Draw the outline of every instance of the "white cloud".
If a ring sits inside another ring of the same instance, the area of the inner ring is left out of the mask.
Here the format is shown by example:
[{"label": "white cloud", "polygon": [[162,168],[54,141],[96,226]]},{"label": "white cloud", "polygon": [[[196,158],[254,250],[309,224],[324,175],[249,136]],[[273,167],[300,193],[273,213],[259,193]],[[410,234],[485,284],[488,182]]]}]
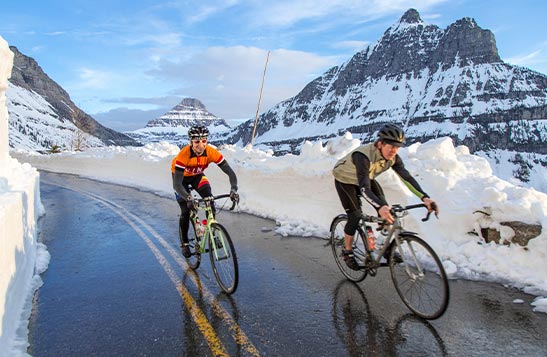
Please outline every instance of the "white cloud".
[{"label": "white cloud", "polygon": [[[226,118],[240,118],[251,117],[256,110],[267,54],[267,50],[254,47],[240,46],[232,47],[211,47],[194,54],[187,60],[175,62],[167,61],[162,61],[157,70],[151,71],[150,74],[181,83],[188,83],[183,87],[176,94],[195,97],[203,101],[209,110],[219,116]],[[266,109],[297,94],[309,81],[318,76],[332,66],[340,62],[340,58],[319,56],[312,53],[282,49],[271,50],[264,86],[262,108]]]},{"label": "white cloud", "polygon": [[[209,83],[219,81],[235,84],[247,81],[254,81],[262,76],[267,55],[267,50],[255,47],[239,46],[231,47],[210,47],[200,52],[196,52],[186,60],[177,62],[163,61],[158,69],[150,72],[158,76],[179,81],[183,78],[189,80],[198,80]],[[304,77],[310,73],[316,73],[336,63],[339,59],[331,57],[323,57],[308,52],[279,49],[271,51],[268,69],[268,76],[273,76],[276,80],[293,82],[295,76]]]},{"label": "white cloud", "polygon": [[80,80],[78,83],[72,86],[73,88],[84,89],[103,89],[108,87],[114,80],[115,75],[111,73],[104,71],[96,70],[88,68],[83,67],[79,69],[78,76]]},{"label": "white cloud", "polygon": [[542,50],[540,49],[528,54],[513,57],[509,58],[506,59],[506,62],[511,63],[516,65],[527,66],[531,64],[535,64],[539,63],[544,62],[546,61],[544,57],[542,56],[540,57]]},{"label": "white cloud", "polygon": [[289,27],[303,21],[325,18],[329,18],[333,24],[342,21],[348,21],[348,18],[358,19],[360,21],[372,20],[387,15],[404,12],[410,8],[415,8],[424,11],[448,0],[424,0],[420,1],[398,0],[394,1],[374,0],[358,0],[354,1],[338,0],[328,0],[324,1],[310,0],[296,1],[285,0],[270,2],[266,4],[262,3],[254,10],[255,13],[253,17],[256,23],[262,23],[263,25],[275,27]]},{"label": "white cloud", "polygon": [[232,6],[237,4],[237,1],[228,1],[221,4],[211,5],[209,4],[198,7],[196,12],[192,15],[186,18],[186,21],[190,24],[206,21],[210,16],[219,13]]},{"label": "white cloud", "polygon": [[33,53],[37,53],[41,52],[44,48],[43,46],[33,46],[31,49],[31,50]]},{"label": "white cloud", "polygon": [[182,34],[174,32],[165,32],[167,33],[151,34],[141,36],[137,36],[125,39],[124,42],[125,45],[132,46],[144,44],[147,44],[164,48],[174,48],[180,46],[182,42]]},{"label": "white cloud", "polygon": [[348,41],[341,41],[333,44],[332,46],[333,48],[346,49],[350,49],[356,52],[359,51],[363,50],[366,46],[370,44],[370,41],[359,41],[352,40]]}]

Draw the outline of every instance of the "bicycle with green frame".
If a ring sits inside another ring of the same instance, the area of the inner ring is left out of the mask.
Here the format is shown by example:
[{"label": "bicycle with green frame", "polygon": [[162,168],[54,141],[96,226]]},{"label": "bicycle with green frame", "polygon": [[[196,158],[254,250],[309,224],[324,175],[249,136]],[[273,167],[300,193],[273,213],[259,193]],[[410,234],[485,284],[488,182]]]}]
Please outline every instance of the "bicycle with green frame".
[{"label": "bicycle with green frame", "polygon": [[[213,212],[212,202],[216,200],[230,197],[229,193],[221,195],[195,199],[195,209],[190,211],[190,220],[192,227],[193,235],[189,234],[189,242],[192,255],[185,259],[192,270],[196,270],[200,265],[202,254],[209,253],[210,260],[213,272],[218,284],[223,291],[228,294],[232,294],[236,291],[238,284],[238,264],[236,252],[231,238],[226,228],[217,221]],[[179,238],[182,246],[182,233],[179,226]],[[234,200],[230,210],[233,210],[237,202]],[[206,218],[200,218],[200,215]]]},{"label": "bicycle with green frame", "polygon": [[[449,288],[447,276],[443,266],[435,251],[421,238],[416,233],[405,230],[401,219],[407,215],[409,210],[425,207],[425,203],[407,206],[393,205],[391,211],[395,221],[389,229],[384,229],[385,241],[377,241],[375,249],[370,247],[367,237],[369,233],[373,234],[371,224],[378,224],[378,231],[390,226],[382,219],[374,216],[362,215],[357,231],[353,238],[352,245],[354,256],[360,267],[360,270],[353,270],[348,267],[343,259],[342,251],[345,246],[344,228],[347,222],[347,214],[340,214],[334,218],[330,227],[330,243],[335,260],[339,268],[346,278],[354,282],[359,282],[365,279],[367,275],[376,276],[379,267],[389,266],[392,280],[398,294],[406,306],[416,315],[426,319],[436,319],[446,312],[449,300]],[[431,212],[428,212],[422,221],[428,220]]]}]

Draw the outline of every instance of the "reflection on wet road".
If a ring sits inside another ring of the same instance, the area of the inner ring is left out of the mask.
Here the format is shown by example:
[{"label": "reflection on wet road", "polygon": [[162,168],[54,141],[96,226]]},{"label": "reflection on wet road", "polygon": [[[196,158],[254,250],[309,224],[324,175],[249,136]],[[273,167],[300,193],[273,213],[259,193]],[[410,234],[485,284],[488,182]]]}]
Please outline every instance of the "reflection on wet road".
[{"label": "reflection on wet road", "polygon": [[[49,269],[43,274],[44,284],[37,293],[30,322],[29,353],[36,356],[89,355],[189,355],[274,356],[393,355],[397,356],[492,355],[543,355],[547,349],[547,315],[533,313],[529,304],[533,297],[493,284],[451,280],[451,302],[446,314],[438,320],[427,322],[414,317],[401,302],[393,286],[387,269],[381,270],[376,278],[356,284],[346,281],[338,270],[326,241],[317,238],[281,237],[274,232],[275,222],[239,213],[220,212],[218,218],[231,234],[239,257],[240,284],[234,296],[224,295],[216,283],[207,258],[196,272],[188,268],[179,250],[177,226],[179,208],[172,199],[126,187],[101,183],[68,175],[42,173],[42,200],[46,208],[46,217],[40,221],[41,237],[51,254]],[[518,305],[511,302],[518,297],[528,303]]]}]

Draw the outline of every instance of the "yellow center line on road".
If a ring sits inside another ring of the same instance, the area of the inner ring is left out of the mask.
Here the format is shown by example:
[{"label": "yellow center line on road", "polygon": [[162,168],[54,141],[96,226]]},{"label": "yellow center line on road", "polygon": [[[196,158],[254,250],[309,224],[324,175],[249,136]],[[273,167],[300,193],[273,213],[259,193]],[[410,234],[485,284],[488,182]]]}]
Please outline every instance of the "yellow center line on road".
[{"label": "yellow center line on road", "polygon": [[[188,266],[185,261],[172,246],[151,227],[141,219],[117,204],[102,197],[86,191],[63,187],[78,192],[104,204],[108,207],[130,225],[133,229],[144,241],[151,250],[160,264],[175,286],[197,325],[200,331],[206,339],[210,349],[217,356],[228,356],[226,349],[218,337],[214,329],[208,321],[206,316],[199,307],[190,293],[184,286],[182,282],[178,277],[175,271],[156,246],[148,237],[131,219],[133,219],[151,233],[167,251],[180,267],[188,273],[195,273]],[[233,338],[236,343],[244,348],[248,355],[255,356],[260,356],[259,352],[249,339],[235,320],[218,301],[209,290],[202,286],[195,274],[187,274],[190,279],[205,297],[207,301],[213,308],[214,313],[221,319],[231,333]],[[59,186],[58,184],[47,183],[52,185]]]},{"label": "yellow center line on road", "polygon": [[115,203],[104,200],[107,202],[123,211],[149,231],[167,251],[176,262],[182,268],[188,273],[193,273],[188,275],[190,279],[203,294],[217,316],[220,317],[231,333],[236,343],[244,348],[247,353],[252,356],[260,356],[258,349],[254,346],[247,336],[243,331],[239,325],[220,303],[218,301],[211,292],[199,283],[193,270],[189,268],[187,264],[180,254],[158,233],[149,225],[138,217]]},{"label": "yellow center line on road", "polygon": [[165,258],[155,245],[138,226],[122,213],[112,209],[116,213],[130,225],[133,229],[145,242],[152,252],[179,292],[194,321],[205,338],[211,350],[215,356],[229,356],[226,349],[217,335],[214,329],[210,324],[206,316],[188,290],[184,286],[169,262]]}]

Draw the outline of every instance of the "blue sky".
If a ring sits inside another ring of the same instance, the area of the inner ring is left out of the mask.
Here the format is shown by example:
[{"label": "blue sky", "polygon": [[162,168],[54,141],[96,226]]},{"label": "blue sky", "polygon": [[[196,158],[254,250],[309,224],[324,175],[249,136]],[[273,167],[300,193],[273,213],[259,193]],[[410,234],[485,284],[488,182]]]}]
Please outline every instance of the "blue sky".
[{"label": "blue sky", "polygon": [[547,74],[547,1],[473,0],[373,1],[305,0],[241,0],[212,1],[80,0],[5,1],[0,10],[0,36],[27,56],[33,57],[47,74],[67,91],[76,104],[103,124],[116,130],[135,130],[176,105],[184,97],[199,98],[212,113],[226,119],[250,119],[256,113],[263,72],[268,50],[270,56],[260,111],[264,111],[279,102],[295,95],[309,82],[333,66],[341,64],[367,45],[373,43],[410,8],[417,9],[423,21],[444,28],[462,17],[473,17],[481,28],[494,32],[500,57],[508,63],[527,67]]}]

